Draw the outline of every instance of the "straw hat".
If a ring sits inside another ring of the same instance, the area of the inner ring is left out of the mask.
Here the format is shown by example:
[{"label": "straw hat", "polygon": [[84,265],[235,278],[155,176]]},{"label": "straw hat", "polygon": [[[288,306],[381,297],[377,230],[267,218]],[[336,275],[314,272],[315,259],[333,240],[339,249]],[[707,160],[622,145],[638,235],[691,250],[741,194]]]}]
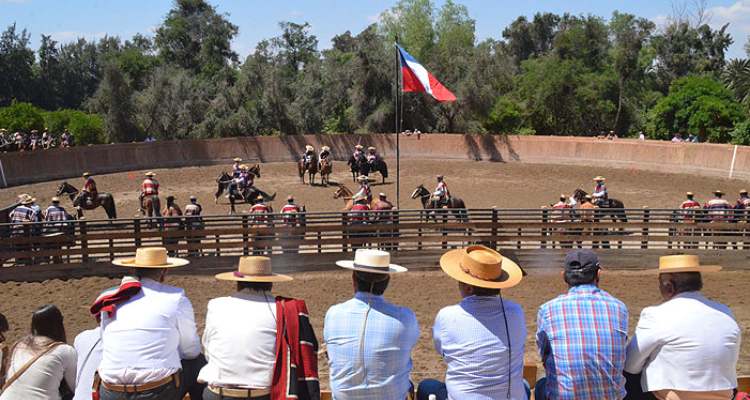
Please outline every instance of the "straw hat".
[{"label": "straw hat", "polygon": [[720,271],[723,267],[716,265],[701,265],[697,255],[672,255],[668,256],[663,256],[659,258],[659,266],[657,271],[661,274],[666,273],[693,272],[715,272]]},{"label": "straw hat", "polygon": [[446,253],[440,258],[440,264],[443,271],[452,278],[460,282],[474,286],[492,289],[506,289],[517,285],[523,279],[523,271],[515,262],[495,251],[484,246],[477,245],[461,249],[453,250]]},{"label": "straw hat", "polygon": [[375,150],[377,149],[373,146],[370,146],[369,145],[368,150]]},{"label": "straw hat", "polygon": [[308,144],[308,145],[305,146],[305,147],[307,151],[311,151],[315,149],[314,148],[313,146]]},{"label": "straw hat", "polygon": [[592,179],[597,182],[601,182],[606,181],[606,178],[605,178],[601,176],[596,176],[596,177]]},{"label": "straw hat", "polygon": [[263,256],[244,256],[239,259],[237,271],[226,272],[215,275],[215,279],[226,281],[259,282],[286,282],[294,279],[290,276],[273,273],[271,259]]},{"label": "straw hat", "polygon": [[249,168],[249,166],[245,164],[242,164],[238,167],[242,170],[248,170]]},{"label": "straw hat", "polygon": [[748,194],[748,191],[745,189],[743,189],[739,191],[740,196],[741,195],[746,194]]},{"label": "straw hat", "polygon": [[356,271],[382,274],[401,273],[406,272],[407,268],[391,263],[390,253],[381,250],[363,249],[356,250],[354,260],[341,260],[336,262],[336,266]]},{"label": "straw hat", "polygon": [[361,175],[356,179],[361,182],[366,181],[368,181],[368,177],[363,175]]},{"label": "straw hat", "polygon": [[150,171],[144,174],[146,175],[144,176],[149,177],[153,177],[157,175],[153,172]]},{"label": "straw hat", "polygon": [[18,196],[18,202],[23,205],[26,205],[34,203],[37,200],[28,194],[25,193]]},{"label": "straw hat", "polygon": [[160,247],[142,247],[137,249],[135,258],[121,258],[113,260],[111,264],[118,266],[134,268],[154,268],[158,269],[165,268],[171,268],[183,266],[189,264],[189,261],[185,259],[169,257],[166,248]]},{"label": "straw hat", "polygon": [[715,195],[724,195],[724,192],[720,190],[714,190],[713,193]]},{"label": "straw hat", "polygon": [[59,197],[55,197],[57,196],[51,198],[51,203],[59,203],[60,201]]},{"label": "straw hat", "polygon": [[686,192],[686,196],[691,197],[689,196],[694,196],[694,193],[692,192]]},{"label": "straw hat", "polygon": [[360,144],[358,144],[354,146],[356,150],[357,149],[361,149],[364,147]]},{"label": "straw hat", "polygon": [[235,157],[233,160],[233,161],[238,163],[243,161],[243,159],[238,157]]},{"label": "straw hat", "polygon": [[90,176],[92,174],[89,172],[84,172],[82,175],[82,177],[86,178]]},{"label": "straw hat", "polygon": [[330,151],[330,147],[328,146],[322,146],[321,149],[323,151]]}]

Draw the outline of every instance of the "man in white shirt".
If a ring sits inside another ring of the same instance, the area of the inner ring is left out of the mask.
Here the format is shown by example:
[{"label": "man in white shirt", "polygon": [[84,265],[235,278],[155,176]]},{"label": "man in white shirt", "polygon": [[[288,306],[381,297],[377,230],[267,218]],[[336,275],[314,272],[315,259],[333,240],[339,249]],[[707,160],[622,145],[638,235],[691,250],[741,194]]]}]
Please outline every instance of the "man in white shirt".
[{"label": "man in white shirt", "polygon": [[75,394],[73,400],[90,400],[92,397],[92,388],[95,375],[102,358],[101,335],[101,328],[97,327],[93,329],[86,330],[77,335],[74,341],[74,347],[78,355],[77,360],[77,369]]},{"label": "man in white shirt", "polygon": [[493,250],[483,246],[471,246],[467,248],[449,251],[441,257],[440,264],[444,272],[458,282],[458,288],[463,300],[458,304],[443,308],[437,315],[433,329],[433,339],[435,348],[447,365],[445,383],[427,379],[419,384],[418,399],[427,399],[433,394],[437,399],[466,400],[507,399],[512,400],[526,400],[529,394],[523,380],[524,351],[526,327],[523,311],[520,305],[501,296],[500,291],[517,285],[522,280],[523,272],[516,263]]},{"label": "man in white shirt", "polygon": [[[116,259],[114,265],[130,268],[132,277],[124,278],[118,292],[113,293],[110,303],[116,303],[116,308],[103,308],[101,312],[102,346],[103,354],[98,370],[100,380],[99,393],[101,400],[181,400],[182,386],[191,382],[181,382],[181,359],[196,359],[202,350],[196,327],[192,305],[182,289],[163,284],[166,272],[170,268],[186,265],[188,260],[168,257],[166,248],[149,248],[138,248],[134,259]],[[141,290],[128,291],[134,287]]]},{"label": "man in white shirt", "polygon": [[739,353],[741,331],[731,311],[727,306],[707,299],[700,292],[703,286],[701,273],[721,270],[719,266],[701,266],[697,255],[675,255],[660,257],[659,274],[659,288],[664,301],[661,305],[644,308],[642,312],[632,340],[628,347],[625,371],[630,374],[641,374],[641,389],[645,392],[651,392],[658,400],[730,400],[733,395],[732,389],[737,386],[736,369]]},{"label": "man in white shirt", "polygon": [[208,363],[200,371],[198,381],[208,383],[203,395],[203,400],[245,399],[270,400],[270,392],[276,359],[277,316],[276,301],[271,292],[274,283],[292,281],[289,276],[272,273],[270,259],[262,256],[240,257],[238,271],[222,273],[215,276],[219,280],[237,282],[237,292],[229,296],[210,300],[207,309],[205,329],[202,340]]}]

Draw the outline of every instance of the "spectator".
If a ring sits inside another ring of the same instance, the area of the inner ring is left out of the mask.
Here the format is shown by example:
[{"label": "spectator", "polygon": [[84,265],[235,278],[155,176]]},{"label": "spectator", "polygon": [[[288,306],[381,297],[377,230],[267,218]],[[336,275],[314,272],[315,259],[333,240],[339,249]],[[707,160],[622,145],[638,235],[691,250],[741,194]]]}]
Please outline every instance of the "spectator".
[{"label": "spectator", "polygon": [[31,400],[57,400],[62,398],[62,393],[68,394],[75,390],[76,364],[77,357],[75,349],[71,346],[66,344],[66,336],[63,321],[63,315],[55,305],[45,305],[38,309],[32,314],[31,331],[30,335],[17,342],[11,351],[6,378],[5,389],[0,396],[1,400],[12,400],[16,399]]},{"label": "spectator", "polygon": [[6,359],[8,356],[8,347],[6,341],[5,333],[9,330],[9,325],[5,316],[0,312],[0,388],[4,385],[6,373],[7,360]]},{"label": "spectator", "polygon": [[628,311],[625,304],[598,287],[600,275],[600,264],[596,254],[588,250],[577,250],[566,254],[563,277],[569,289],[566,293],[542,305],[538,311],[536,340],[541,359],[545,366],[546,374],[535,386],[535,399],[573,400],[600,399],[621,400],[625,395],[625,379],[623,375],[627,343]]},{"label": "spectator", "polygon": [[661,305],[643,308],[634,335],[627,349],[627,361],[624,370],[630,374],[642,374],[639,388],[637,384],[629,388],[629,398],[642,398],[631,394],[638,391],[651,392],[658,400],[673,399],[731,400],[737,384],[736,369],[739,353],[741,331],[731,311],[727,306],[707,299],[699,292],[703,288],[702,273],[719,271],[722,267],[701,265],[698,256],[691,255],[660,256],[658,272],[659,290],[664,301]]},{"label": "spectator", "polygon": [[644,141],[646,140],[646,137],[643,131],[640,131],[639,134],[639,140]]},{"label": "spectator", "polygon": [[67,128],[66,128],[62,134],[61,137],[61,147],[68,148],[66,147],[71,147],[73,143],[72,141],[72,137]]},{"label": "spectator", "polygon": [[679,143],[683,142],[683,139],[681,134],[679,133],[675,133],[671,141],[674,143]]},{"label": "spectator", "polygon": [[[218,400],[230,398],[257,399],[295,398],[300,400],[319,399],[320,391],[317,370],[317,357],[318,343],[309,320],[307,308],[303,300],[275,297],[271,293],[274,283],[290,282],[292,277],[273,273],[270,258],[257,256],[240,257],[237,271],[221,273],[216,276],[218,280],[236,282],[237,292],[230,296],[213,299],[208,304],[205,330],[202,339],[208,362],[200,371],[199,380],[208,384],[203,395],[204,400]],[[238,322],[237,316],[243,316],[242,324]]]},{"label": "spectator", "polygon": [[182,289],[166,285],[163,281],[169,269],[186,265],[188,260],[167,257],[166,248],[147,247],[137,249],[135,258],[113,260],[114,265],[130,269],[129,275],[124,277],[119,287],[104,293],[98,297],[91,309],[92,314],[101,316],[103,358],[98,370],[100,381],[96,385],[101,400],[124,400],[147,399],[177,400],[182,398],[183,385],[188,387],[194,383],[194,378],[180,376],[180,370],[185,368],[181,359],[196,360],[200,355],[201,347],[195,323],[192,305]]},{"label": "spectator", "polygon": [[406,268],[390,263],[390,253],[377,250],[361,249],[356,251],[354,260],[338,261],[337,266],[352,270],[352,280],[355,290],[354,299],[330,307],[325,317],[324,328],[324,340],[327,346],[331,389],[336,400],[405,399],[413,389],[409,379],[412,368],[411,353],[419,337],[419,327],[414,311],[390,303],[382,297],[390,281],[391,274],[407,272]]},{"label": "spectator", "polygon": [[[202,206],[197,202],[197,198],[191,194],[190,199],[190,203],[184,207],[185,223],[186,230],[199,230],[203,228],[203,221],[201,217],[202,211]],[[195,256],[199,255],[199,250],[197,244],[200,243],[200,238],[192,233],[189,233],[187,238],[188,248],[188,256]]]},{"label": "spectator", "polygon": [[98,325],[96,328],[83,331],[77,335],[74,341],[74,347],[77,353],[76,386],[73,400],[92,400],[92,389],[96,371],[102,359],[102,350],[101,329]]},{"label": "spectator", "polygon": [[493,250],[483,246],[472,246],[465,249],[452,250],[442,256],[440,262],[442,270],[449,276],[458,281],[458,289],[463,300],[458,304],[443,308],[436,316],[433,328],[433,339],[436,350],[447,365],[445,383],[434,380],[425,380],[419,384],[418,399],[427,400],[434,394],[437,400],[456,399],[502,399],[527,400],[528,394],[523,382],[524,350],[526,334],[526,325],[521,305],[503,298],[500,289],[508,289],[519,284],[523,276],[523,271],[517,264]]}]

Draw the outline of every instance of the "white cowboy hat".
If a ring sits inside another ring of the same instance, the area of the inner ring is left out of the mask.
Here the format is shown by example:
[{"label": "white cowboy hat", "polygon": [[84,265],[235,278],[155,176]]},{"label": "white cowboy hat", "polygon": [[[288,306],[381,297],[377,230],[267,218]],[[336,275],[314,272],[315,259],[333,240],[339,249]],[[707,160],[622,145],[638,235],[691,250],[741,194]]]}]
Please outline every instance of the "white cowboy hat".
[{"label": "white cowboy hat", "polygon": [[144,174],[147,177],[152,177],[157,175],[153,172],[150,171]]},{"label": "white cowboy hat", "polygon": [[601,176],[596,176],[596,177],[592,179],[595,181],[606,181],[606,178],[605,178]]},{"label": "white cowboy hat", "polygon": [[724,195],[724,192],[720,190],[715,190],[714,189],[713,194],[718,195]]},{"label": "white cowboy hat", "polygon": [[362,149],[363,147],[362,145],[358,144],[354,146],[356,149]]},{"label": "white cowboy hat", "polygon": [[238,162],[238,163],[243,161],[243,159],[238,157],[237,157],[233,159],[234,162]]},{"label": "white cowboy hat", "polygon": [[311,145],[307,145],[305,146],[306,150],[314,150],[314,147]]},{"label": "white cowboy hat", "polygon": [[369,145],[368,150],[375,150],[377,149],[373,146],[370,146]]},{"label": "white cowboy hat", "polygon": [[474,286],[493,289],[505,289],[513,287],[520,283],[523,277],[523,271],[515,262],[495,251],[484,246],[477,245],[450,251],[444,254],[439,261],[443,271],[452,278],[460,282]]},{"label": "white cowboy hat", "polygon": [[90,176],[92,174],[89,172],[85,172],[82,174],[82,178],[83,177],[85,178]]},{"label": "white cowboy hat", "polygon": [[18,196],[18,202],[23,205],[33,204],[36,200],[36,198],[34,198],[28,194],[25,193]]},{"label": "white cowboy hat", "polygon": [[59,197],[55,197],[57,196],[51,198],[51,203],[59,203],[60,201]]},{"label": "white cowboy hat", "polygon": [[257,282],[285,282],[293,280],[291,276],[273,273],[271,259],[263,256],[244,256],[239,259],[237,271],[226,272],[215,275],[215,279],[226,281]]},{"label": "white cowboy hat", "polygon": [[686,196],[694,196],[694,193],[692,192],[686,192]]},{"label": "white cowboy hat", "polygon": [[340,260],[335,263],[340,267],[356,271],[382,274],[401,273],[408,271],[404,267],[390,263],[390,253],[384,251],[368,249],[356,249],[354,260]]},{"label": "white cowboy hat", "polygon": [[692,272],[719,272],[723,267],[716,265],[701,265],[698,255],[671,255],[669,256],[663,256],[659,258],[659,266],[657,270],[658,274],[667,273]]},{"label": "white cowboy hat", "polygon": [[143,247],[137,249],[135,258],[121,258],[113,260],[112,264],[117,266],[135,268],[152,268],[156,269],[167,268],[173,268],[183,266],[189,264],[189,261],[185,259],[169,257],[166,248],[160,247]]}]

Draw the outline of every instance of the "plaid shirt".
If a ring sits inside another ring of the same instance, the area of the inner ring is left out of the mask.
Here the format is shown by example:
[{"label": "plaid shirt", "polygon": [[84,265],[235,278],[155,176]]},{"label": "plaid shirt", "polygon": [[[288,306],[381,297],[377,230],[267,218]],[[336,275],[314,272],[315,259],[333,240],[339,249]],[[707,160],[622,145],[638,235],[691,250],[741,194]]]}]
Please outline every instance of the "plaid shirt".
[{"label": "plaid shirt", "polygon": [[154,195],[158,195],[159,186],[158,181],[154,180],[156,179],[150,179],[148,178],[143,181],[142,186],[142,191],[143,195],[147,196]]},{"label": "plaid shirt", "polygon": [[542,305],[539,310],[537,321],[537,345],[547,373],[546,389],[547,399],[582,400],[619,400],[624,398],[626,394],[623,373],[626,355],[628,320],[627,307],[619,300],[594,285],[579,285],[569,289],[568,293],[560,296]]},{"label": "plaid shirt", "polygon": [[9,217],[12,224],[21,224],[29,222],[34,222],[36,217],[35,216],[35,211],[31,207],[23,205],[19,205],[10,213]]},{"label": "plaid shirt", "polygon": [[411,353],[419,338],[419,326],[414,312],[407,308],[388,303],[383,297],[357,291],[354,298],[346,302],[332,306],[327,312],[324,323],[324,340],[327,345],[330,370],[330,384],[335,400],[404,400],[410,387],[409,376],[412,368]]}]

